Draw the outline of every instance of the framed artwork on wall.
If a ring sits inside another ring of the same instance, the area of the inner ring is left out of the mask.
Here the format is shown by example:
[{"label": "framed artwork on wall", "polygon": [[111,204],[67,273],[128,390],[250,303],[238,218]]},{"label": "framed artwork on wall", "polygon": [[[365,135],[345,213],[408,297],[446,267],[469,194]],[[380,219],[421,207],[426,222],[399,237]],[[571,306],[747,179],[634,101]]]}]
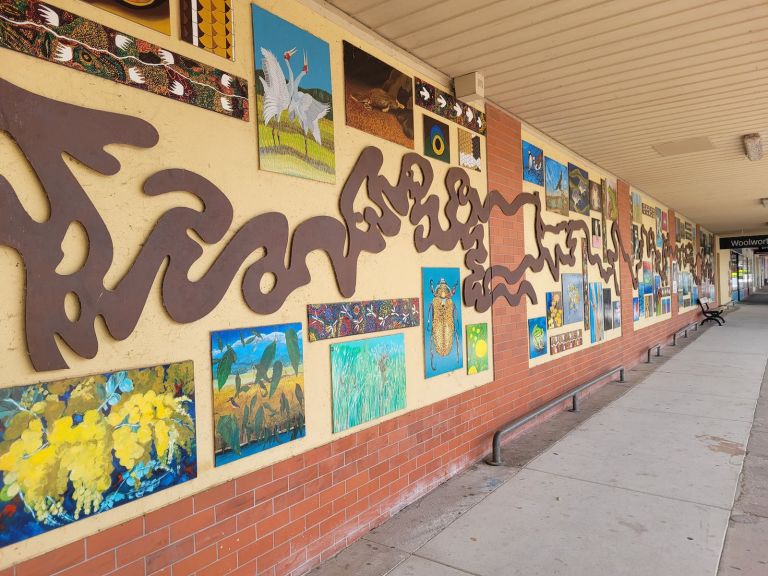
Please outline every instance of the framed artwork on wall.
[{"label": "framed artwork on wall", "polygon": [[462,328],[462,307],[459,268],[422,268],[424,348],[425,360],[425,374],[428,378],[459,369],[463,366]]}]

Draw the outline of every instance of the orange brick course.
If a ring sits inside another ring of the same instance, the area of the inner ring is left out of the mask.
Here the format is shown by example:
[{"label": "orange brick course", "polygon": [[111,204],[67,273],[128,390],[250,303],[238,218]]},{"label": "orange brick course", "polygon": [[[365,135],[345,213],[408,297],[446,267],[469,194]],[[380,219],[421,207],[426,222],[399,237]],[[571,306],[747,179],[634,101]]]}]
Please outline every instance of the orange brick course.
[{"label": "orange brick course", "polygon": [[[621,296],[622,337],[529,369],[527,354],[527,318],[525,304],[513,308],[500,299],[492,307],[493,320],[495,380],[488,384],[402,415],[269,467],[251,473],[0,572],[0,576],[84,575],[89,576],[227,576],[298,576],[343,549],[407,505],[489,452],[491,434],[507,421],[524,414],[561,393],[619,364],[629,367],[637,363],[652,343],[668,340],[673,332],[696,318],[695,312],[677,316],[677,295],[673,295],[673,318],[635,332],[632,325],[632,291],[624,289]],[[488,185],[510,199],[522,191],[521,123],[490,105],[487,114]],[[523,254],[523,215],[508,217],[496,212],[490,219],[491,263],[515,266]],[[629,246],[631,229],[628,185],[619,181],[620,235]],[[631,286],[629,266],[621,263],[621,286]],[[674,215],[670,215],[670,234],[674,234]]]}]

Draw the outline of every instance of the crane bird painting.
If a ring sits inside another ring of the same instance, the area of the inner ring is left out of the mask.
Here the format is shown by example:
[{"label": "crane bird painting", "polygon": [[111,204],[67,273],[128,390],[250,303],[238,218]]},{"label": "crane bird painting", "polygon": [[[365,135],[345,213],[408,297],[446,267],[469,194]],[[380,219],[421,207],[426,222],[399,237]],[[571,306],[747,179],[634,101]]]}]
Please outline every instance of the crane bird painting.
[{"label": "crane bird painting", "polygon": [[256,85],[260,169],[327,183],[335,183],[335,159],[332,91],[329,46],[326,42],[301,29],[258,6],[252,5],[254,52],[258,81]]}]

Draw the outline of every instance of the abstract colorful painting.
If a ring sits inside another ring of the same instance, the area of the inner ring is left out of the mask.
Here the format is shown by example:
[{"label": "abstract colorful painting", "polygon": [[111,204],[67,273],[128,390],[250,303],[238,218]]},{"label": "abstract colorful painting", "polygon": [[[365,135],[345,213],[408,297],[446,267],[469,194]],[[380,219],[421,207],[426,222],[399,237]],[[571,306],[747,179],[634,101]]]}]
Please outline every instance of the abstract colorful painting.
[{"label": "abstract colorful painting", "polygon": [[603,325],[604,331],[611,330],[613,327],[613,313],[612,302],[611,298],[612,296],[610,288],[603,288],[603,320],[604,324]]},{"label": "abstract colorful painting", "polygon": [[458,129],[459,145],[459,166],[477,171],[481,171],[481,160],[480,137],[464,130]]},{"label": "abstract colorful painting", "polygon": [[122,17],[170,36],[170,6],[168,0],[84,0],[85,2]]},{"label": "abstract colorful painting", "polygon": [[488,344],[488,323],[468,324],[466,328],[467,352],[467,374],[474,374],[488,370],[489,365],[488,358],[489,349]]},{"label": "abstract colorful painting", "polygon": [[234,60],[233,15],[231,0],[181,0],[181,36],[183,40],[223,58]]},{"label": "abstract colorful painting", "polygon": [[485,135],[486,131],[485,114],[473,107],[457,99],[451,94],[443,91],[431,84],[417,77],[415,81],[416,92],[415,97],[416,104],[442,117],[452,121],[481,135]]},{"label": "abstract colorful painting", "polygon": [[591,343],[596,343],[604,340],[604,306],[603,299],[604,291],[600,282],[589,283],[590,317],[590,337]]},{"label": "abstract colorful painting", "polygon": [[640,301],[639,297],[633,297],[632,301],[633,305],[633,321],[637,322],[640,318]]},{"label": "abstract colorful painting", "polygon": [[[248,88],[245,80],[112,29],[59,8],[33,0],[3,0],[0,22],[0,46],[109,80],[232,117],[247,121],[249,117]],[[98,38],[99,48],[94,48],[93,41]]]},{"label": "abstract colorful painting", "polygon": [[44,383],[0,389],[0,547],[8,545],[97,514],[194,478],[197,471],[195,425],[194,372],[192,361],[71,378]]},{"label": "abstract colorful painting", "polygon": [[588,173],[584,170],[573,164],[568,163],[569,185],[569,210],[584,215],[588,215],[590,209],[589,182]]},{"label": "abstract colorful painting", "polygon": [[655,221],[656,219],[655,231],[656,247],[661,249],[663,245],[662,222],[662,210],[658,207],[656,208]]},{"label": "abstract colorful painting", "polygon": [[414,148],[413,89],[412,78],[350,43],[343,41],[344,63],[346,121],[347,125],[373,135],[402,145],[408,148]]},{"label": "abstract colorful painting", "polygon": [[544,186],[544,157],[543,150],[523,140],[522,148],[523,180],[540,186]]},{"label": "abstract colorful painting", "polygon": [[638,308],[639,316],[638,320],[642,318],[646,318],[645,303],[645,297],[644,292],[641,291],[638,297]]},{"label": "abstract colorful painting", "polygon": [[377,300],[307,305],[308,327],[308,342],[419,326],[420,321],[419,298]]},{"label": "abstract colorful painting", "polygon": [[424,114],[423,119],[424,155],[447,163],[451,163],[450,140],[450,131],[448,125]]},{"label": "abstract colorful painting", "polygon": [[602,212],[602,191],[600,183],[590,180],[589,183],[589,187],[590,209],[596,211]]},{"label": "abstract colorful painting", "polygon": [[546,294],[547,324],[548,328],[560,328],[563,324],[563,310],[562,293],[558,291],[556,292],[547,292]]},{"label": "abstract colorful painting", "polygon": [[547,354],[547,334],[546,317],[540,317],[528,319],[529,356],[530,360]]},{"label": "abstract colorful painting", "polygon": [[618,217],[617,188],[616,181],[609,179],[602,179],[602,186],[604,193],[604,215],[611,220],[616,221]]},{"label": "abstract colorful painting", "polygon": [[581,329],[577,329],[561,334],[550,336],[550,354],[553,355],[581,346],[583,342],[582,331]]},{"label": "abstract colorful painting", "polygon": [[613,329],[617,329],[621,327],[621,302],[617,301],[612,302],[613,310]]},{"label": "abstract colorful painting", "polygon": [[640,193],[633,191],[631,194],[632,218],[632,221],[638,224],[642,224],[642,202]]},{"label": "abstract colorful painting", "polygon": [[596,249],[601,249],[603,244],[602,237],[601,222],[602,221],[596,218],[592,218],[592,247]]},{"label": "abstract colorful painting", "polygon": [[424,338],[425,374],[428,378],[458,369],[463,366],[462,329],[462,306],[459,268],[422,268],[422,281],[424,316]]},{"label": "abstract colorful painting", "polygon": [[564,315],[564,325],[578,322],[582,322],[584,318],[583,287],[583,276],[580,274],[567,273],[569,274],[562,274],[562,287]]},{"label": "abstract colorful painting", "polygon": [[406,407],[406,379],[404,337],[402,333],[346,342],[331,345],[332,408],[333,432],[340,432],[379,418]]},{"label": "abstract colorful painting", "polygon": [[212,380],[215,441],[215,465],[219,466],[305,436],[304,379],[302,330],[300,323],[276,325],[220,331],[211,333]]},{"label": "abstract colorful painting", "polygon": [[[327,183],[335,183],[335,159],[331,72],[329,47],[326,42],[255,5],[251,5],[255,64],[258,81],[256,85],[259,153],[259,167],[264,170]],[[301,67],[295,67],[296,59]]]},{"label": "abstract colorful painting", "polygon": [[569,188],[568,171],[566,166],[546,156],[545,161],[545,187],[546,209],[558,213],[564,216],[569,216]]}]

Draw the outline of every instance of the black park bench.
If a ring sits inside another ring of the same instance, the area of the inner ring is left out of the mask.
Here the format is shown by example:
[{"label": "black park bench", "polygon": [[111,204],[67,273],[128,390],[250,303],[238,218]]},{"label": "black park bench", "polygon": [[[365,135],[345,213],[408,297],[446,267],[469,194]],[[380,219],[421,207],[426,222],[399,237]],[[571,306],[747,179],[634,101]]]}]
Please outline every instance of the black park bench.
[{"label": "black park bench", "polygon": [[722,315],[724,310],[723,306],[719,306],[711,309],[709,305],[711,300],[707,298],[703,299],[698,299],[697,302],[704,316],[704,318],[701,323],[702,326],[707,322],[714,322],[720,325],[725,324],[725,320]]}]

